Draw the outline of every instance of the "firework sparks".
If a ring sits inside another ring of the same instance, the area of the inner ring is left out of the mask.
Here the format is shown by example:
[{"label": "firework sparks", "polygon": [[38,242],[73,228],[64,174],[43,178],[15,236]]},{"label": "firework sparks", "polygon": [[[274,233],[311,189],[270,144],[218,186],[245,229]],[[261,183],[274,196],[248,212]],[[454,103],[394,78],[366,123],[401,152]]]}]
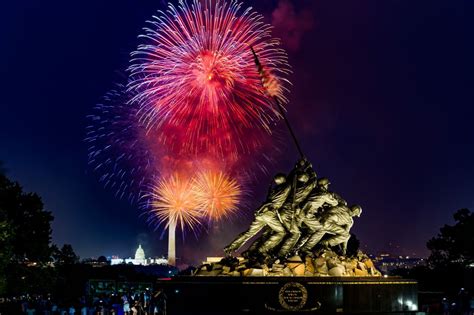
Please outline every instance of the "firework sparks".
[{"label": "firework sparks", "polygon": [[95,106],[93,113],[87,117],[90,124],[86,128],[86,136],[85,140],[88,145],[88,162],[105,187],[115,191],[115,195],[120,198],[126,198],[132,202],[136,201],[146,188],[148,184],[147,179],[149,173],[157,173],[156,167],[156,152],[148,142],[144,131],[136,121],[136,106],[126,105],[129,98],[123,85],[118,84],[116,88],[107,93],[103,98],[103,102]]},{"label": "firework sparks", "polygon": [[223,172],[211,171],[206,171],[198,174],[194,179],[192,188],[195,200],[198,202],[199,206],[204,212],[208,220],[215,220],[217,221],[230,215],[236,212],[239,200],[242,193],[241,188],[237,181],[226,176]]},{"label": "firework sparks", "polygon": [[[242,4],[236,0],[180,0],[178,6],[169,5],[167,12],[159,11],[140,37],[141,43],[132,55],[127,84],[106,96],[106,102],[96,107],[90,119],[86,140],[89,144],[89,161],[105,186],[115,189],[118,195],[143,200],[151,223],[169,230],[169,261],[172,266],[175,262],[176,229],[196,231],[203,221],[218,221],[236,213],[242,198],[242,182],[255,176],[254,168],[259,167],[263,172],[278,148],[274,148],[275,125],[283,116],[273,104],[275,98],[286,104],[287,100],[289,67],[287,57],[278,40],[271,37],[271,26],[264,23],[262,16],[249,9],[242,9]],[[261,64],[260,74],[257,70],[251,48],[257,53]]]},{"label": "firework sparks", "polygon": [[187,227],[194,231],[200,224],[200,220],[204,215],[193,193],[192,186],[192,180],[178,174],[174,174],[166,179],[160,179],[155,187],[152,187],[150,208],[151,220],[158,224],[165,224],[167,229],[171,225],[178,226],[183,230]]},{"label": "firework sparks", "polygon": [[272,79],[271,93],[285,101],[286,81],[284,77],[289,73],[286,54],[279,46],[279,41],[270,37],[271,26],[263,23],[263,17],[249,9],[241,11],[241,3],[234,1],[204,1],[194,0],[191,5],[182,0],[177,8],[170,3],[168,12],[162,12],[152,21],[142,37],[144,41],[133,54],[130,68],[131,78],[129,89],[135,93],[132,101],[140,105],[139,117],[149,131],[157,128],[162,143],[173,144],[178,140],[187,139],[179,148],[179,153],[198,153],[207,152],[224,156],[255,151],[260,145],[260,138],[271,132],[272,124],[279,118],[256,70],[250,47],[254,48]]}]

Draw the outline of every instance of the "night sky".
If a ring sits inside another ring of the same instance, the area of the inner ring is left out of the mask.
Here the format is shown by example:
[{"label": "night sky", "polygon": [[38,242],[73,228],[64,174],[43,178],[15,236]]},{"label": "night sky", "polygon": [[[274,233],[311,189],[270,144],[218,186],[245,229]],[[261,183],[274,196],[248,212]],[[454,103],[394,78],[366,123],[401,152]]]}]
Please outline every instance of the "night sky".
[{"label": "night sky", "polygon": [[[329,177],[332,183],[331,189],[352,203],[362,204],[364,212],[356,221],[354,231],[367,251],[374,254],[389,248],[389,243],[399,244],[399,254],[426,256],[425,244],[443,224],[452,222],[452,213],[461,208],[474,209],[474,95],[473,91],[474,55],[474,14],[472,1],[357,1],[245,0],[245,6],[253,6],[275,26],[275,35],[282,38],[293,68],[291,102],[288,115],[306,153],[319,175]],[[0,159],[8,171],[7,175],[22,184],[26,190],[39,193],[54,216],[53,241],[58,244],[71,243],[81,257],[117,254],[123,256],[131,256],[140,241],[149,255],[165,255],[167,242],[147,224],[137,207],[114,197],[112,192],[103,189],[87,165],[87,146],[84,140],[87,115],[101,98],[121,77],[128,64],[128,55],[137,45],[137,37],[146,20],[164,5],[164,1],[93,1],[26,0],[2,2],[0,12],[0,119]],[[222,254],[219,250],[250,223],[250,215],[213,227],[197,241],[191,233],[185,236],[186,245],[178,241],[178,255],[185,262],[195,262],[207,256]],[[273,171],[288,171],[299,156],[289,140]],[[255,206],[264,198],[264,189],[253,187]],[[266,188],[270,177],[261,181]]]}]

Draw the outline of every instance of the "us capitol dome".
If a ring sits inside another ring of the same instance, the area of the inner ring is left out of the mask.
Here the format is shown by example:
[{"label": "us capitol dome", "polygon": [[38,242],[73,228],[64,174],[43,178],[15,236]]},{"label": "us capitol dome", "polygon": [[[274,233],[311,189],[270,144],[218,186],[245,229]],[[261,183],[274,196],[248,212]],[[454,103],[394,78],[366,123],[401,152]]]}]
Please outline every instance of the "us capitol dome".
[{"label": "us capitol dome", "polygon": [[111,259],[111,265],[125,264],[142,265],[144,266],[152,264],[166,265],[168,261],[164,258],[149,258],[147,259],[143,248],[142,247],[140,243],[137,249],[136,249],[134,258],[129,258],[123,259],[115,256],[115,257]]},{"label": "us capitol dome", "polygon": [[139,244],[139,246],[136,251],[135,254],[135,261],[142,261],[146,260],[145,253],[142,247],[141,248],[141,244]]}]

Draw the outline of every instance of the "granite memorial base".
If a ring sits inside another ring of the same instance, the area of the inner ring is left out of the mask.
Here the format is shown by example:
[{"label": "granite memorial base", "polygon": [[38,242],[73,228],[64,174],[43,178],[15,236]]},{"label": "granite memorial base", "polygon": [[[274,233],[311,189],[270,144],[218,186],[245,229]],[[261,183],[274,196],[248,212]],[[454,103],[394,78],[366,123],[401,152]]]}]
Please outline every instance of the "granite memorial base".
[{"label": "granite memorial base", "polygon": [[180,314],[280,314],[290,313],[327,314],[415,314],[418,308],[417,281],[391,277],[246,277],[179,276],[172,278],[158,280],[158,287],[163,288],[167,296],[167,315]]}]

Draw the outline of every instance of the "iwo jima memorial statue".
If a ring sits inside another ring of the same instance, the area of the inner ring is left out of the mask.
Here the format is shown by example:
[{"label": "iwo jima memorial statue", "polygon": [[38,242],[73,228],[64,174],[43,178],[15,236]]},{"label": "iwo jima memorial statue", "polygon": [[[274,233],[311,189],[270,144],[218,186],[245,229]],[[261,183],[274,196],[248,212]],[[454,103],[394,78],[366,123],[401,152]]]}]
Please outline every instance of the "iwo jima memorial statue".
[{"label": "iwo jima memorial statue", "polygon": [[[260,314],[265,313],[305,312],[317,314],[414,314],[417,310],[417,281],[384,276],[377,270],[369,257],[360,251],[349,253],[348,246],[351,236],[350,231],[356,218],[361,217],[362,209],[360,205],[350,205],[341,196],[330,190],[329,178],[319,178],[312,165],[304,156],[290,125],[279,102],[274,100],[284,119],[301,157],[289,174],[275,174],[266,199],[255,211],[255,218],[249,227],[224,248],[226,256],[219,261],[207,262],[197,268],[193,275],[159,280],[158,285],[163,287],[167,293],[169,313],[183,314],[240,312]],[[239,258],[232,255],[253,239],[255,239]],[[253,51],[258,70],[262,71],[257,55]]]}]

